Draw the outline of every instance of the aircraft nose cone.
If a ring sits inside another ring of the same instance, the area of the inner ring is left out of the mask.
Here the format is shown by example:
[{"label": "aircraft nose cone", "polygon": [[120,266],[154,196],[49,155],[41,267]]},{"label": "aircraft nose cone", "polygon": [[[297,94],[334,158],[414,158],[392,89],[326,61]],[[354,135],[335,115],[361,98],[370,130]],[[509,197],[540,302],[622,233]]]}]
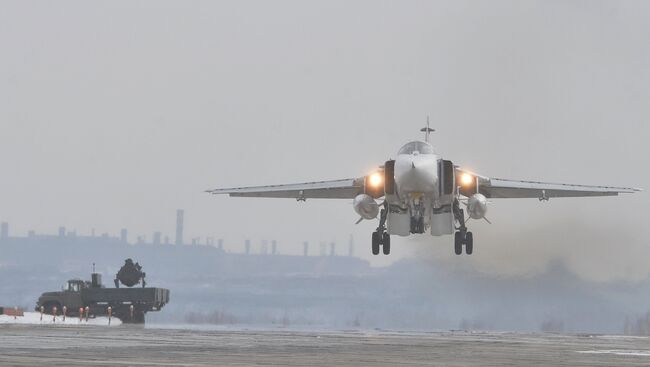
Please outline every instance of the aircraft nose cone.
[{"label": "aircraft nose cone", "polygon": [[410,192],[417,192],[422,193],[433,192],[437,186],[437,168],[435,159],[428,159],[418,156],[406,158],[401,162],[396,162],[396,181],[401,191]]}]

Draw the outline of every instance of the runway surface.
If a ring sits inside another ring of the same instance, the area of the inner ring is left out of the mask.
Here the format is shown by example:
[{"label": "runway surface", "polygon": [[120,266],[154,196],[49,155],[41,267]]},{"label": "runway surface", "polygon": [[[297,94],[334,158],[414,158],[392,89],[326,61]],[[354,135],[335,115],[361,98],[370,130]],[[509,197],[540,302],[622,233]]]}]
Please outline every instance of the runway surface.
[{"label": "runway surface", "polygon": [[409,365],[460,366],[512,365],[577,366],[634,366],[650,364],[650,339],[643,337],[493,333],[442,332],[438,333],[405,333],[376,331],[324,332],[312,332],[281,330],[261,331],[207,331],[143,328],[123,326],[112,328],[90,326],[0,325],[0,365],[15,366],[243,366],[252,365],[303,366],[386,366]]}]

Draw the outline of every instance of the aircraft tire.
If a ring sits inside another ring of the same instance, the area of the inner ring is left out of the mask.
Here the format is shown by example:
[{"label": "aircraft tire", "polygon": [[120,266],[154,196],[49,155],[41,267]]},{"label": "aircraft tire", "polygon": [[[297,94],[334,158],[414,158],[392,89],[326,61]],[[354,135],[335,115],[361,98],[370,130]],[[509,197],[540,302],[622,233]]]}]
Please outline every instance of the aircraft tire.
[{"label": "aircraft tire", "polygon": [[373,232],[372,235],[372,254],[374,255],[378,255],[380,251],[379,247],[380,245],[380,234],[377,232]]},{"label": "aircraft tire", "polygon": [[458,230],[456,233],[455,231],[454,242],[454,247],[456,255],[461,255],[462,253],[462,239],[461,234]]},{"label": "aircraft tire", "polygon": [[465,244],[465,251],[467,255],[471,255],[473,252],[473,236],[472,232],[468,232],[466,233]]},{"label": "aircraft tire", "polygon": [[390,236],[388,233],[384,232],[383,235],[382,246],[383,254],[385,255],[389,255],[390,253]]}]

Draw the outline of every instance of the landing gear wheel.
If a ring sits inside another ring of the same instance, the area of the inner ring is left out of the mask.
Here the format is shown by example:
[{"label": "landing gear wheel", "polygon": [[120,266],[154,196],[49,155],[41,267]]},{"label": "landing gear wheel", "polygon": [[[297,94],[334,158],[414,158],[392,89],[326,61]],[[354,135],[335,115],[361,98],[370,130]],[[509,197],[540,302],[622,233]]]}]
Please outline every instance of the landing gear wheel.
[{"label": "landing gear wheel", "polygon": [[384,232],[383,234],[382,245],[383,254],[385,255],[389,255],[390,253],[390,236],[388,233]]},{"label": "landing gear wheel", "polygon": [[473,251],[473,236],[472,232],[468,232],[466,233],[465,242],[465,251],[467,255],[471,255]]},{"label": "landing gear wheel", "polygon": [[461,232],[457,232],[459,231],[455,232],[454,241],[454,247],[456,255],[461,255],[462,253],[462,244],[463,244]]},{"label": "landing gear wheel", "polygon": [[373,232],[372,235],[372,254],[374,255],[378,255],[380,251],[379,246],[380,246],[381,238],[379,233],[377,232]]}]

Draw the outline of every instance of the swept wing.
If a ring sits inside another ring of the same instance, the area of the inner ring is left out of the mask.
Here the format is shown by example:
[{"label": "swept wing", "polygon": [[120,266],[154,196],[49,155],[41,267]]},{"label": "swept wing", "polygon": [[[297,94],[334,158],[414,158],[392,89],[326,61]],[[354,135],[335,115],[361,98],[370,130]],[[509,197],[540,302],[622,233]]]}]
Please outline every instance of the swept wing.
[{"label": "swept wing", "polygon": [[278,198],[294,198],[298,200],[312,199],[351,199],[364,191],[364,177],[360,178],[355,178],[325,181],[308,182],[304,183],[275,185],[246,187],[241,187],[207,190],[206,192],[217,195],[220,194],[227,194],[233,197],[255,197]]},{"label": "swept wing", "polygon": [[[478,182],[478,191],[489,198],[531,198],[546,199],[554,197],[578,197],[601,196],[615,196],[621,193],[633,193],[641,190],[637,188],[571,184],[521,180],[517,180],[486,177],[461,168],[456,168],[457,182],[461,182],[461,194],[469,196],[476,192],[476,182]],[[463,175],[469,175],[473,178],[473,182],[468,185],[462,185]]]}]

